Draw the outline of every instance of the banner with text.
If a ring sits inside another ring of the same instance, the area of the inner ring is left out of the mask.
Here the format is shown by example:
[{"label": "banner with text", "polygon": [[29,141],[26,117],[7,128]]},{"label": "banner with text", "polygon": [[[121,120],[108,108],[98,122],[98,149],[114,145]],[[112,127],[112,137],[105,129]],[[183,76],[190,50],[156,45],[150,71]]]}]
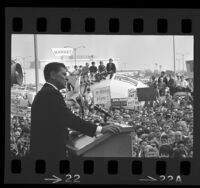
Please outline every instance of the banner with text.
[{"label": "banner with text", "polygon": [[111,87],[107,86],[109,87],[97,88],[93,91],[94,99],[94,104],[99,104],[106,108],[109,108],[111,105],[110,89],[110,88]]},{"label": "banner with text", "polygon": [[141,107],[141,103],[133,98],[131,97],[129,98],[115,98],[111,99],[111,103],[112,107],[120,108],[135,109],[139,109]]}]

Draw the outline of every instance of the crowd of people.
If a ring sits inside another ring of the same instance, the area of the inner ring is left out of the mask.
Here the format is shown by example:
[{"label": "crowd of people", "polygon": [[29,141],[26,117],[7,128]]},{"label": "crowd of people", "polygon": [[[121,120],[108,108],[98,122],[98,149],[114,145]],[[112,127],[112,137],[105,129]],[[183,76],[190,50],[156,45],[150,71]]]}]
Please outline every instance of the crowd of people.
[{"label": "crowd of people", "polygon": [[[78,105],[71,108],[74,114],[81,117],[86,120],[91,121],[102,126],[109,124],[107,123],[125,124],[133,127],[133,130],[131,134],[132,138],[132,157],[155,157],[182,158],[193,157],[193,86],[192,82],[186,80],[183,75],[177,75],[175,79],[172,75],[166,75],[163,71],[158,79],[153,75],[149,86],[155,88],[157,92],[157,98],[155,101],[147,102],[142,109],[135,110],[131,109],[115,108],[111,107],[107,112],[95,108],[92,92],[88,86],[84,95],[85,104],[84,115]],[[30,117],[25,117],[11,116],[11,129],[10,133],[11,139],[11,152],[13,156],[24,156],[29,152],[30,146],[30,136],[31,132]],[[95,74],[98,70],[94,68],[94,62],[90,68],[87,63],[88,71],[84,71],[84,66],[80,75],[84,78],[92,74],[94,70]],[[176,91],[182,91],[186,93],[185,95],[176,95]],[[106,74],[110,73],[103,67],[100,71],[106,70]],[[101,61],[99,65],[103,65]],[[112,61],[108,62],[112,64]]]},{"label": "crowd of people", "polygon": [[[157,104],[152,107],[145,107],[141,110],[122,109],[112,108],[107,112],[110,116],[92,107],[90,111],[86,115],[85,113],[84,119],[94,122],[103,126],[109,123],[125,124],[133,127],[132,137],[132,141],[133,147],[132,149],[133,157],[168,157],[173,158],[180,157],[178,158],[192,157],[193,153],[193,106],[190,99],[186,96],[176,96],[174,99],[178,105],[169,106],[167,102],[161,104]],[[79,110],[74,108],[74,113],[79,116]]]},{"label": "crowd of people", "polygon": [[154,88],[158,89],[158,95],[162,97],[163,96],[164,96],[169,92],[171,96],[173,96],[175,92],[179,92],[183,91],[184,92],[188,92],[193,93],[193,83],[192,79],[186,78],[185,78],[184,74],[177,74],[176,76],[172,74],[167,75],[164,71],[162,71],[160,76],[157,78],[154,76],[151,77],[151,81],[149,82],[149,86]]},{"label": "crowd of people", "polygon": [[[116,109],[111,107],[108,112],[109,116],[94,108],[92,93],[88,87],[86,101],[89,101],[89,106],[85,110],[84,119],[98,123],[103,126],[109,123],[116,123],[129,125],[133,127],[132,137],[133,141],[133,149],[132,151],[133,157],[169,157],[173,158],[180,157],[184,158],[187,157],[192,157],[193,153],[193,88],[192,83],[185,80],[183,75],[177,75],[176,79],[171,76],[166,76],[165,72],[162,72],[160,77],[156,78],[153,76],[149,86],[154,87],[157,91],[157,97],[155,101],[146,102],[143,108],[139,110],[123,109]],[[77,108],[73,110],[76,115],[79,115],[79,109]]]},{"label": "crowd of people", "polygon": [[11,119],[10,136],[10,147],[11,155],[14,156],[18,156],[22,157],[27,155],[28,152],[29,154],[30,148],[30,142],[31,126],[31,122],[30,117],[14,116],[11,115]]},{"label": "crowd of people", "polygon": [[70,71],[70,75],[81,76],[81,81],[82,83],[93,82],[97,82],[103,79],[106,79],[107,76],[110,75],[110,80],[115,72],[116,74],[116,67],[114,63],[113,64],[113,59],[110,58],[109,61],[106,66],[104,65],[103,61],[100,61],[98,66],[96,66],[95,61],[91,62],[91,67],[88,62],[87,64],[86,62],[85,66],[80,65],[79,68],[76,64],[74,67],[74,69],[71,73]]}]

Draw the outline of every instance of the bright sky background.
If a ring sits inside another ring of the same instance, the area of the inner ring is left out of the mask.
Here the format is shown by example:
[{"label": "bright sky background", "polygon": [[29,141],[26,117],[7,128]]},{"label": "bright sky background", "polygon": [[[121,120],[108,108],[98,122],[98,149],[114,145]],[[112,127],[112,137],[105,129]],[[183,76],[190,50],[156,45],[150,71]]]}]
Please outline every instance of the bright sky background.
[{"label": "bright sky background", "polygon": [[[111,35],[38,35],[38,54],[39,60],[49,60],[58,58],[55,57],[50,48],[62,48],[65,46],[70,46],[75,47],[83,45],[87,48],[79,49],[77,51],[77,55],[89,55],[93,54],[97,58],[107,59],[112,58],[119,58],[118,69],[135,70],[147,68],[154,70],[155,68],[155,63],[162,66],[162,70],[173,70],[173,37],[168,35],[169,36],[143,35]],[[12,60],[17,56],[33,56],[28,60],[34,60],[34,44],[33,35],[12,35]],[[175,36],[176,65],[177,69],[182,67],[182,61],[180,53],[184,54],[185,60],[189,60],[193,59],[193,49],[194,45],[193,40],[193,36]],[[98,61],[96,64],[99,65]]]}]

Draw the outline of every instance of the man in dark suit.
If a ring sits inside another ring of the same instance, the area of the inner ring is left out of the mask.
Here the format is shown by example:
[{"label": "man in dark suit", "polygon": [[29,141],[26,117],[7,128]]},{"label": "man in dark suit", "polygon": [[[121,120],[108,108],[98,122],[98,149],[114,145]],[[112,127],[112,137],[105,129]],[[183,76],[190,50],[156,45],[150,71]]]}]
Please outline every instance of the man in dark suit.
[{"label": "man in dark suit", "polygon": [[42,88],[37,94],[32,104],[31,115],[31,143],[30,145],[31,155],[38,159],[53,160],[65,159],[66,155],[66,142],[68,138],[68,128],[78,131],[84,134],[92,137],[96,135],[98,132],[103,134],[108,132],[115,133],[119,133],[120,131],[119,127],[113,125],[103,126],[105,127],[98,126],[88,121],[85,121],[80,118],[76,116],[67,108],[64,100],[59,90],[66,87],[66,70],[65,65],[61,63],[54,62],[46,65],[44,69],[44,75],[46,82]]},{"label": "man in dark suit", "polygon": [[106,66],[107,72],[107,74],[110,74],[110,80],[112,78],[114,73],[116,73],[116,68],[115,64],[114,64],[112,59],[109,59],[109,63],[107,63],[107,68]]}]

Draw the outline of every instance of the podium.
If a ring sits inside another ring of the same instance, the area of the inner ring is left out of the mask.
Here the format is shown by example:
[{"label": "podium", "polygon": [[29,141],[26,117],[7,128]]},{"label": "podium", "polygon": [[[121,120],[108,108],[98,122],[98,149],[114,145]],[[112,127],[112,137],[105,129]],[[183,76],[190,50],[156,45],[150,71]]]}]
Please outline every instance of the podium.
[{"label": "podium", "polygon": [[129,126],[125,127],[123,126],[121,129],[121,133],[116,135],[108,133],[103,135],[103,134],[100,135],[96,137],[91,137],[83,135],[70,141],[67,145],[68,150],[70,154],[78,156],[89,157],[132,157],[132,146],[131,133],[133,130],[133,128]]}]

